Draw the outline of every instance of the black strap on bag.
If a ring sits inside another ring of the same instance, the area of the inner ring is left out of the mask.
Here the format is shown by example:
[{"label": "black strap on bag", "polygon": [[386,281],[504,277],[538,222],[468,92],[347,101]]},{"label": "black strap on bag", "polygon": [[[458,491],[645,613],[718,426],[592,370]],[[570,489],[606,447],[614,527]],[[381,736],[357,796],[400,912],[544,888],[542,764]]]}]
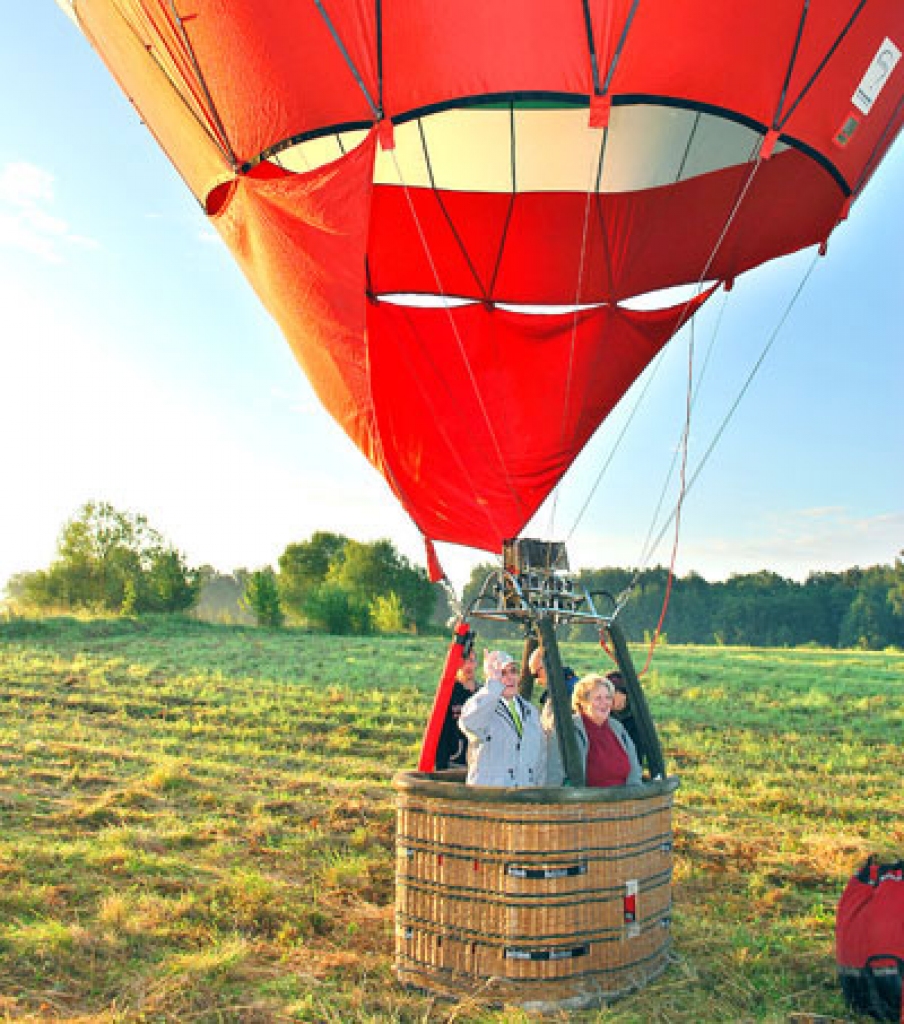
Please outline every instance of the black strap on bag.
[{"label": "black strap on bag", "polygon": [[[864,982],[866,1001],[865,1011],[878,1020],[897,1021],[904,1023],[904,959],[894,955],[877,955],[867,958],[862,975]],[[898,1013],[892,1014],[895,1007],[899,1008]]]}]

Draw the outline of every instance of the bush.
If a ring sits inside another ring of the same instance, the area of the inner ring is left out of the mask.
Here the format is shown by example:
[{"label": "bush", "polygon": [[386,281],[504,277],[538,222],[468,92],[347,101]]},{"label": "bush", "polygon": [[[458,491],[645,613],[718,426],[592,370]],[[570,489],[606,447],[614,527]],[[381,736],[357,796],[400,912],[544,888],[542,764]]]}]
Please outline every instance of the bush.
[{"label": "bush", "polygon": [[371,630],[371,618],[368,606],[340,584],[328,581],[308,593],[303,610],[309,625],[331,634],[341,635],[356,634],[368,634]]},{"label": "bush", "polygon": [[284,619],[276,578],[272,569],[268,567],[251,573],[246,582],[243,599],[244,606],[254,614],[257,624],[264,627],[278,629],[283,625]]},{"label": "bush", "polygon": [[405,631],[405,612],[399,595],[393,591],[386,595],[377,595],[370,604],[370,616],[374,629],[380,633],[397,634]]}]

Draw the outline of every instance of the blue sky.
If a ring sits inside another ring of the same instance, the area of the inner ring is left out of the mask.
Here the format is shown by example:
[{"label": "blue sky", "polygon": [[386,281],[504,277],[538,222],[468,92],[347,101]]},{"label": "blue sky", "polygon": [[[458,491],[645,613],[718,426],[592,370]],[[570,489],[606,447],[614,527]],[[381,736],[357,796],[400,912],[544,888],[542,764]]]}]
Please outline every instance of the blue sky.
[{"label": "blue sky", "polygon": [[[0,504],[0,585],[14,572],[48,565],[62,524],[89,498],[144,514],[196,565],[208,563],[224,571],[274,563],[287,544],[328,528],[365,540],[389,535],[408,556],[422,562],[420,539],[379,477],[322,410],[285,344],[192,198],[86,42],[50,0],[6,11],[0,45],[0,300],[3,364],[0,380],[0,430],[4,443],[4,499]],[[766,568],[800,579],[810,571],[891,562],[904,545],[904,141],[899,140],[809,279],[723,436],[684,504],[677,568],[714,578]],[[634,401],[635,390],[582,455],[529,534],[568,536],[574,565],[635,565],[643,547],[683,425],[688,352],[684,334],[672,345],[584,515],[575,521]],[[689,462],[691,474],[814,259],[812,250],[761,269],[736,282],[716,333],[720,297],[699,318],[694,337],[696,368],[713,344],[692,421]],[[480,554],[443,546],[439,552],[454,582],[461,584]],[[651,561],[667,564],[673,535],[669,531]]]}]

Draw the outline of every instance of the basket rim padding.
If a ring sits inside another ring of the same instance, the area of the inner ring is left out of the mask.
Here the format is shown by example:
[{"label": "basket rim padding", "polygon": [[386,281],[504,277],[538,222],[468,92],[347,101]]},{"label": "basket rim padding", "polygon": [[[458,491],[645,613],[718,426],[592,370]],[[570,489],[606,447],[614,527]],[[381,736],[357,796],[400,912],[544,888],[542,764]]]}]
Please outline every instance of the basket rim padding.
[{"label": "basket rim padding", "polygon": [[680,787],[679,776],[669,776],[665,779],[649,781],[633,786],[607,787],[498,787],[467,785],[464,781],[464,771],[458,770],[441,772],[401,771],[395,775],[394,784],[398,791],[440,799],[473,803],[536,804],[557,804],[618,803],[649,799],[673,793]]}]

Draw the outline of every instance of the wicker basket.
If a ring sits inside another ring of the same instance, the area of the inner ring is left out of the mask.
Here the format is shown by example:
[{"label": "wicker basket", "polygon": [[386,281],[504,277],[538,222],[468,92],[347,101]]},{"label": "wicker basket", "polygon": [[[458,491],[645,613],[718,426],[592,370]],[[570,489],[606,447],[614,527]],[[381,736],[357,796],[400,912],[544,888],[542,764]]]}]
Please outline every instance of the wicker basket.
[{"label": "wicker basket", "polygon": [[640,786],[608,789],[578,788],[511,789],[464,786],[462,772],[427,773],[407,772],[396,776],[398,821],[397,832],[396,970],[401,981],[454,998],[482,993],[494,1000],[516,1003],[533,1010],[573,1009],[608,1002],[646,984],[665,968],[669,954],[672,857],[671,806],[677,777]]}]

